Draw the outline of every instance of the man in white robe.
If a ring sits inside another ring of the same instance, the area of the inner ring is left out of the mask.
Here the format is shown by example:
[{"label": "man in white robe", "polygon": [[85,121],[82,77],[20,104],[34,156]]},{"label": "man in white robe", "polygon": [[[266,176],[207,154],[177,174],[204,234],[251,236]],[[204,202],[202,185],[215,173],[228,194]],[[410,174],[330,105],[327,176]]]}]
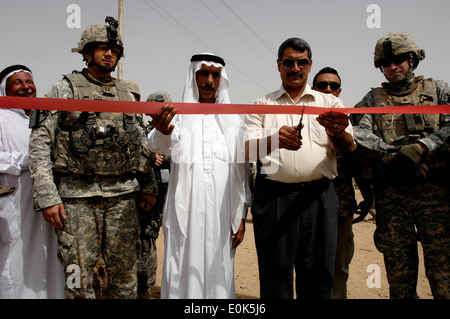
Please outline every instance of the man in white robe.
[{"label": "man in white robe", "polygon": [[[31,110],[15,109],[0,109],[0,185],[9,191],[0,195],[0,299],[29,299],[64,298],[63,292],[65,283],[62,266],[57,259],[57,254],[56,250],[57,240],[53,227],[49,224],[33,209],[32,192],[32,183],[28,166],[28,154],[29,138],[31,131],[28,127]],[[11,96],[36,97],[36,91],[31,72],[26,66],[14,65],[3,70],[0,74],[0,96]]]},{"label": "man in white robe", "polygon": [[[246,213],[251,199],[249,187],[249,167],[244,158],[243,137],[243,122],[238,115],[209,114],[205,115],[175,115],[176,111],[173,107],[166,105],[153,116],[152,125],[156,128],[149,135],[149,147],[156,153],[172,156],[169,185],[163,215],[163,227],[165,238],[165,249],[162,281],[161,298],[203,299],[212,298],[235,298],[234,277],[234,262],[235,250],[244,237]],[[229,104],[228,87],[228,79],[224,69],[225,63],[221,58],[211,54],[199,54],[192,57],[182,102],[193,103],[210,103]]]}]

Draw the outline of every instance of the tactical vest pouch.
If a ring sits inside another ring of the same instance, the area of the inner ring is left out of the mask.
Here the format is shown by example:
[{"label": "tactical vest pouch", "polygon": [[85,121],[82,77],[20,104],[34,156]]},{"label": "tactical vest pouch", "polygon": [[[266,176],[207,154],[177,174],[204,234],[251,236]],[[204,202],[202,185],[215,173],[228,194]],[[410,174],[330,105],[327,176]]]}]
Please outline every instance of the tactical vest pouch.
[{"label": "tactical vest pouch", "polygon": [[[95,175],[118,175],[147,168],[141,158],[141,151],[142,147],[138,129],[136,129],[137,122],[134,114],[101,113],[87,112],[61,112],[61,128],[56,137],[56,145],[54,153],[54,169],[59,172],[64,173]],[[75,99],[94,99],[94,89],[88,80],[79,72],[74,72],[64,77],[72,84]],[[131,95],[126,86],[119,81],[115,81],[115,89],[109,89],[105,91],[105,86],[101,89],[106,100],[119,100],[131,101]]]},{"label": "tactical vest pouch", "polygon": [[[412,143],[421,138],[425,137],[439,129],[439,114],[375,114],[374,133],[383,139],[386,144],[400,146]],[[408,105],[432,105],[437,104],[438,100],[436,92],[436,85],[432,79],[419,80],[414,89],[403,94],[395,94],[383,88],[378,88],[372,89],[374,100],[374,105],[378,107]]]},{"label": "tactical vest pouch", "polygon": [[142,153],[139,160],[139,166],[138,171],[145,173],[149,173],[153,168],[153,164],[155,161],[154,155],[148,148],[144,147],[142,147]]},{"label": "tactical vest pouch", "polygon": [[65,131],[60,131],[57,136],[56,141],[54,169],[58,172],[66,173],[109,176],[110,175],[118,175],[133,171],[149,169],[149,164],[141,166],[141,163],[147,163],[141,160],[141,150],[135,142],[139,140],[130,136],[132,134],[125,134],[127,137],[120,138],[117,142],[110,139],[101,140],[97,140],[96,145],[82,153],[77,152],[70,141],[69,132]]},{"label": "tactical vest pouch", "polygon": [[75,153],[70,141],[69,132],[60,130],[56,137],[56,145],[54,157],[55,159],[54,163],[54,167],[55,171],[62,173],[66,173],[83,174],[85,173],[84,161],[85,155]]},{"label": "tactical vest pouch", "polygon": [[[378,114],[374,116],[374,133],[382,139],[386,144],[397,146],[401,146],[414,143],[419,139],[426,137],[440,129],[441,118],[439,114]],[[414,89],[404,94],[395,94],[383,88],[372,89],[374,100],[374,106],[417,105],[434,105],[438,104],[437,88],[435,82],[431,79],[424,79],[416,82],[417,84]],[[444,146],[430,153],[424,162],[428,166],[429,170],[426,174],[428,179],[442,179],[443,176],[448,176],[448,170],[449,150],[447,141]],[[385,180],[390,182],[394,181],[401,184],[416,182],[423,183],[423,179],[414,172],[407,176],[399,176],[399,172],[394,170],[390,170],[388,165],[376,166],[376,175],[381,180]],[[389,163],[393,154],[384,162]]]}]

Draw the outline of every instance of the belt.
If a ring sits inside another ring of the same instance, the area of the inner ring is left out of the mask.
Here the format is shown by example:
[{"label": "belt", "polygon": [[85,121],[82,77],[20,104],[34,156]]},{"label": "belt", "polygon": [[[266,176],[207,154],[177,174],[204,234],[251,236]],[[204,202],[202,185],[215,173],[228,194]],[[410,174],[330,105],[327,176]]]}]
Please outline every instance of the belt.
[{"label": "belt", "polygon": [[318,180],[311,181],[298,183],[286,183],[275,181],[265,178],[263,179],[259,179],[256,188],[261,187],[266,189],[270,189],[269,188],[275,192],[302,192],[322,190],[327,189],[332,181],[327,178],[323,178]]}]

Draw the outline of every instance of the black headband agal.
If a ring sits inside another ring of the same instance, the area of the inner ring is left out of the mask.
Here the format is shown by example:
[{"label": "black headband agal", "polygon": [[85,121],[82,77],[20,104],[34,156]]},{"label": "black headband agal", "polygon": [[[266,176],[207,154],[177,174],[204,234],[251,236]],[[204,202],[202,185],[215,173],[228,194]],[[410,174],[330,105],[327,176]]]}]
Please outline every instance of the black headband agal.
[{"label": "black headband agal", "polygon": [[2,81],[5,76],[14,71],[19,70],[25,70],[31,73],[31,70],[25,66],[23,65],[13,65],[11,66],[6,68],[2,71],[0,73],[0,81]]},{"label": "black headband agal", "polygon": [[198,61],[206,61],[219,63],[224,66],[225,66],[225,61],[221,58],[217,56],[213,55],[203,54],[196,54],[198,55],[193,55],[191,59],[190,60],[191,62]]}]

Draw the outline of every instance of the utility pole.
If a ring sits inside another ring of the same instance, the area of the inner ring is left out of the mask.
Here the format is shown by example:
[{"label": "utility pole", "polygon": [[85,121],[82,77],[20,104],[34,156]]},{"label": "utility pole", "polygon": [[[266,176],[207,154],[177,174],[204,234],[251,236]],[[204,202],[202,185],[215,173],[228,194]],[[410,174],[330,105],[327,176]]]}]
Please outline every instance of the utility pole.
[{"label": "utility pole", "polygon": [[[119,34],[123,42],[123,0],[119,0],[118,3],[118,19],[119,23],[118,30]],[[117,76],[117,77],[120,81],[122,78],[122,59],[120,59],[118,63]]]}]

